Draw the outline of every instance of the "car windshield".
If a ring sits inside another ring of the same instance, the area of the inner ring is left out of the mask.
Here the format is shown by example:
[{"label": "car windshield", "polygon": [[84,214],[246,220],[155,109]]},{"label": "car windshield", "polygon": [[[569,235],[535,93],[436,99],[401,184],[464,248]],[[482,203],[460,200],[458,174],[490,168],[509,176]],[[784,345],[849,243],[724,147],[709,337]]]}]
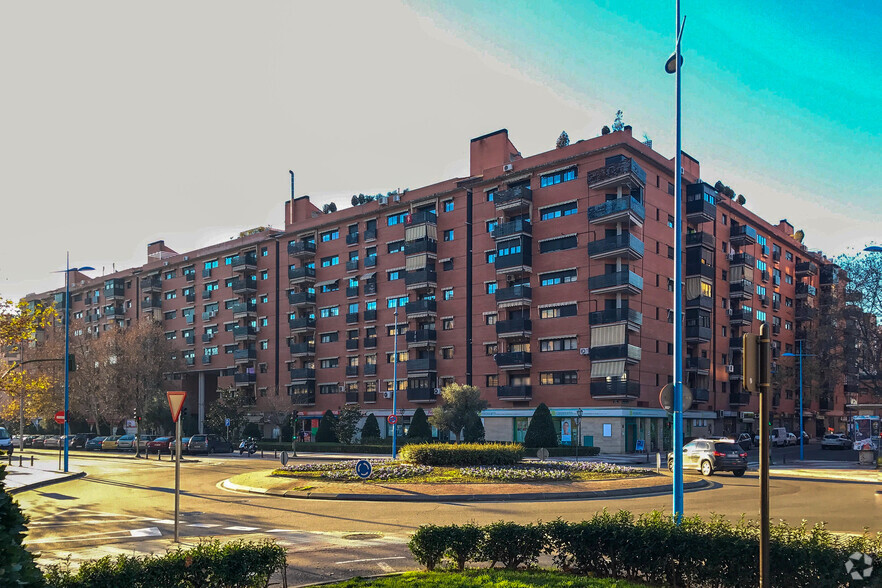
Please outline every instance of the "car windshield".
[{"label": "car windshield", "polygon": [[738,445],[731,443],[716,443],[715,446],[716,451],[723,452],[741,452],[742,448]]},{"label": "car windshield", "polygon": [[191,436],[191,441],[202,442],[206,440],[206,437],[204,436],[193,436],[192,438]]},{"label": "car windshield", "polygon": [[155,441],[160,442],[166,442],[172,440],[168,437],[158,437],[160,438],[156,438]]},{"label": "car windshield", "polygon": [[0,439],[8,439],[10,438],[8,433],[6,429],[4,428],[0,428]]}]

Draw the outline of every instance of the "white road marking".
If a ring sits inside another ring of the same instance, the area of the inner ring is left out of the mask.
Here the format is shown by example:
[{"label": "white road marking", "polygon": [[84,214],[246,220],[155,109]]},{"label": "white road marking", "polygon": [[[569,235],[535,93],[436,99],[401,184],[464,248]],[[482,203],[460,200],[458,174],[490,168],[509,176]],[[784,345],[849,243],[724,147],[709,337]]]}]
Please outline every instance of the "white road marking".
[{"label": "white road marking", "polygon": [[[175,521],[172,519],[156,519],[151,522],[153,522],[159,524],[173,525]],[[184,521],[179,521],[179,524],[188,524]]]},{"label": "white road marking", "polygon": [[388,573],[392,572],[393,570],[392,566],[382,561],[381,562],[377,562],[377,565],[383,572]]},{"label": "white road marking", "polygon": [[187,525],[191,527],[202,528],[211,528],[220,526],[219,524],[199,523],[195,523],[193,524],[192,524]]},{"label": "white road marking", "polygon": [[254,527],[230,526],[232,527],[228,527],[224,528],[225,530],[238,531],[243,531],[245,532],[258,530],[258,528]]},{"label": "white road marking", "polygon": [[335,562],[336,565],[350,564],[354,563],[373,562],[386,560],[390,560],[405,559],[405,556],[397,556],[393,557],[374,558],[351,560]]},{"label": "white road marking", "polygon": [[154,527],[148,527],[150,528],[134,529],[129,531],[132,537],[149,537],[162,536],[162,532],[158,528]]},{"label": "white road marking", "polygon": [[292,533],[297,532],[296,530],[290,529],[271,529],[264,532],[269,533]]}]

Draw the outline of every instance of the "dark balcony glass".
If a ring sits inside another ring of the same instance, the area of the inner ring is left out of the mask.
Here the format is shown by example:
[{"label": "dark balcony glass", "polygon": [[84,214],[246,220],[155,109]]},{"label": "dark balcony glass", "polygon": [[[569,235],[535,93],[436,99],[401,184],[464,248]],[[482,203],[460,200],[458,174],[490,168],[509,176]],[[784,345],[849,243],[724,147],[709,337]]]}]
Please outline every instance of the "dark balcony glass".
[{"label": "dark balcony glass", "polygon": [[495,299],[497,303],[500,303],[514,301],[523,301],[528,306],[532,299],[532,290],[530,286],[522,285],[512,287],[497,289],[495,293]]},{"label": "dark balcony glass", "polygon": [[588,254],[590,258],[617,257],[626,257],[632,259],[638,259],[643,257],[644,253],[644,245],[642,241],[634,235],[627,233],[608,237],[588,243]]},{"label": "dark balcony glass", "polygon": [[407,271],[405,274],[405,285],[408,286],[432,285],[437,283],[437,273],[433,270],[418,270],[416,271]]},{"label": "dark balcony glass", "polygon": [[242,373],[234,374],[234,382],[237,384],[241,384],[245,385],[250,384],[254,384],[256,381],[256,374]]},{"label": "dark balcony glass", "polygon": [[233,328],[233,333],[234,339],[238,340],[256,337],[257,332],[255,328],[248,326],[237,326]]},{"label": "dark balcony glass", "polygon": [[377,285],[376,280],[373,279],[362,282],[364,291],[364,295],[377,295]]},{"label": "dark balcony glass", "polygon": [[[157,276],[152,278],[142,278],[140,282],[142,291],[161,290],[162,286],[161,280]],[[210,270],[208,276],[206,277],[210,277]]]},{"label": "dark balcony glass", "polygon": [[759,296],[758,299],[759,302],[762,307],[768,307],[769,303],[769,298],[766,296]]},{"label": "dark balcony glass", "polygon": [[754,286],[752,282],[744,279],[730,283],[730,298],[752,298],[754,293]]},{"label": "dark balcony glass", "polygon": [[530,221],[526,219],[518,219],[513,221],[496,225],[492,232],[492,238],[497,239],[517,235],[522,235],[532,236],[532,226]]},{"label": "dark balcony glass", "polygon": [[411,388],[409,387],[406,392],[408,402],[432,402],[436,401],[438,397],[435,394],[435,389],[430,387]]},{"label": "dark balcony glass", "polygon": [[305,391],[293,391],[292,389],[291,399],[292,405],[307,406],[315,405],[315,390]]},{"label": "dark balcony glass", "polygon": [[775,334],[780,334],[781,330],[781,328],[780,324],[773,324],[772,327],[772,333]]},{"label": "dark balcony glass", "polygon": [[359,366],[346,366],[345,371],[347,377],[353,377],[358,376],[359,372]]},{"label": "dark balcony glass", "polygon": [[511,208],[523,206],[526,207],[532,202],[532,191],[529,185],[521,185],[504,190],[498,191],[494,196],[494,204],[497,209]]},{"label": "dark balcony glass", "polygon": [[345,343],[346,350],[348,351],[359,350],[359,343],[360,343],[359,339],[347,339]]},{"label": "dark balcony glass", "polygon": [[124,311],[122,308],[114,307],[105,308],[105,316],[109,319],[120,318],[124,316]]},{"label": "dark balcony glass", "polygon": [[427,210],[417,210],[407,216],[404,223],[409,226],[411,225],[426,224],[437,224],[437,216],[434,212]]},{"label": "dark balcony glass", "polygon": [[364,313],[364,321],[373,321],[377,320],[377,310],[373,309],[374,310],[365,310]]},{"label": "dark balcony glass", "polygon": [[715,238],[712,233],[700,231],[702,232],[693,232],[687,233],[684,237],[684,243],[687,248],[692,247],[701,246],[711,250],[715,249]]},{"label": "dark balcony glass", "polygon": [[590,394],[592,398],[607,399],[614,399],[635,400],[640,397],[640,383],[635,381],[627,380],[613,380],[615,381],[593,382],[590,385]]},{"label": "dark balcony glass", "polygon": [[377,400],[377,391],[365,391],[363,394],[363,401],[366,403],[375,403]]},{"label": "dark balcony glass", "polygon": [[697,308],[707,310],[712,310],[714,302],[713,298],[709,296],[698,296],[698,297],[686,300],[685,304],[685,308]]},{"label": "dark balcony glass", "polygon": [[685,266],[684,276],[688,277],[695,276],[702,276],[713,280],[715,276],[715,271],[712,266],[704,263],[687,263]]},{"label": "dark balcony glass", "polygon": [[346,400],[345,400],[347,404],[353,404],[358,403],[359,399],[359,394],[356,390],[356,392],[346,392],[345,395]]},{"label": "dark balcony glass", "polygon": [[413,255],[423,253],[437,253],[437,242],[433,239],[424,238],[417,240],[405,243],[404,250],[405,255]]},{"label": "dark balcony glass", "polygon": [[346,262],[346,271],[357,271],[359,268],[359,261],[358,259],[354,259]]},{"label": "dark balcony glass", "polygon": [[373,255],[365,257],[364,262],[364,267],[367,268],[375,267],[377,263],[377,257],[376,255]]},{"label": "dark balcony glass", "polygon": [[206,333],[202,334],[201,339],[203,343],[211,342],[210,341],[214,339],[215,333],[211,332],[213,333]]},{"label": "dark balcony glass", "polygon": [[359,240],[359,235],[356,231],[356,233],[350,233],[346,235],[346,241],[347,245],[351,245],[358,244]]},{"label": "dark balcony glass", "polygon": [[193,272],[185,273],[184,276],[187,282],[194,282],[196,277],[196,275],[195,271]]},{"label": "dark balcony glass", "polygon": [[256,280],[250,279],[243,280],[234,280],[232,284],[232,291],[237,294],[250,293],[256,292],[257,285]]},{"label": "dark balcony glass", "polygon": [[364,367],[364,375],[367,376],[372,376],[377,374],[377,365],[375,364],[366,364]]},{"label": "dark balcony glass", "polygon": [[693,402],[696,403],[705,403],[709,402],[710,394],[709,390],[706,388],[692,388]]},{"label": "dark balcony glass", "polygon": [[804,298],[808,296],[817,296],[817,289],[813,286],[803,283],[797,283],[795,291],[797,298]]},{"label": "dark balcony glass", "polygon": [[364,231],[364,233],[365,241],[376,240],[377,238],[377,230],[375,229],[369,229]]},{"label": "dark balcony glass", "polygon": [[628,361],[640,361],[642,353],[641,348],[637,346],[628,344],[619,344],[617,345],[612,345],[596,346],[591,348],[590,352],[592,360],[602,361],[605,360],[624,359]]},{"label": "dark balcony glass", "polygon": [[686,218],[688,222],[696,224],[707,222],[712,222],[716,217],[716,205],[702,198],[694,200],[687,200],[686,205]]},{"label": "dark balcony glass", "polygon": [[196,298],[195,293],[189,293],[185,295],[185,298],[186,302],[191,303],[195,302]]},{"label": "dark balcony glass", "polygon": [[435,358],[422,358],[420,359],[408,359],[406,363],[408,374],[411,375],[415,373],[436,371],[437,370]]},{"label": "dark balcony glass", "polygon": [[290,370],[290,376],[292,381],[315,380],[315,370],[312,368],[296,368]]},{"label": "dark balcony glass", "polygon": [[376,348],[377,346],[377,337],[366,337],[364,338],[363,339],[363,343],[365,348]]},{"label": "dark balcony glass", "polygon": [[709,371],[710,367],[710,359],[702,357],[686,357],[684,364],[684,369],[688,371]]},{"label": "dark balcony glass", "polygon": [[733,364],[729,364],[726,370],[730,379],[741,379],[743,375],[741,362]]},{"label": "dark balcony glass", "polygon": [[745,392],[731,392],[729,395],[729,406],[747,406],[750,402],[750,394]]},{"label": "dark balcony glass", "polygon": [[642,224],[645,219],[645,209],[642,203],[628,195],[621,198],[605,202],[588,208],[587,215],[590,223],[606,223],[619,221],[630,220],[637,224]]},{"label": "dark balcony glass", "polygon": [[737,336],[729,338],[729,346],[730,350],[739,350],[743,348],[743,336]]},{"label": "dark balcony glass", "polygon": [[756,241],[757,233],[755,229],[748,225],[732,225],[730,228],[730,235],[729,239],[731,244],[737,246],[755,243]]},{"label": "dark balcony glass", "polygon": [[306,356],[315,354],[315,345],[311,343],[305,342],[300,343],[291,343],[289,347],[290,352],[292,356]]},{"label": "dark balcony glass", "polygon": [[294,306],[305,305],[314,305],[316,302],[316,297],[314,292],[289,292],[288,294],[289,304]]},{"label": "dark balcony glass", "polygon": [[622,271],[589,277],[588,284],[589,290],[593,292],[602,291],[627,291],[635,293],[639,293],[643,288],[643,278],[629,270],[622,270]]},{"label": "dark balcony glass", "polygon": [[408,344],[429,343],[433,343],[437,341],[437,331],[433,329],[419,329],[415,330],[410,330],[405,333],[405,339]]},{"label": "dark balcony glass", "polygon": [[586,175],[589,187],[596,188],[611,186],[626,185],[631,186],[635,184],[645,186],[646,180],[646,173],[637,162],[630,158],[620,156],[619,160],[608,164],[601,168],[590,171]]},{"label": "dark balcony glass", "polygon": [[289,280],[315,280],[315,269],[308,267],[300,267],[298,268],[289,268],[288,274]]},{"label": "dark balcony glass", "polygon": [[147,299],[142,302],[142,309],[149,309],[160,308],[161,304],[160,300],[156,299]]},{"label": "dark balcony glass", "polygon": [[252,253],[253,254],[239,255],[234,257],[231,263],[233,271],[241,271],[249,269],[256,269],[257,263],[257,255]]},{"label": "dark balcony glass", "polygon": [[292,330],[315,329],[316,322],[314,318],[309,318],[303,317],[301,318],[289,319],[289,328]]},{"label": "dark balcony glass", "polygon": [[530,352],[510,352],[506,353],[497,353],[495,356],[496,365],[501,368],[506,367],[526,368],[530,366],[531,364],[532,357]]},{"label": "dark balcony glass", "polygon": [[234,351],[234,361],[249,361],[256,360],[257,353],[255,349],[238,349]]},{"label": "dark balcony glass", "polygon": [[751,311],[744,309],[733,309],[730,318],[730,323],[750,323],[753,319],[753,315]]},{"label": "dark balcony glass", "polygon": [[357,323],[359,320],[359,314],[360,313],[357,312],[353,313],[347,313],[345,318],[347,324]]},{"label": "dark balcony glass", "polygon": [[799,262],[795,264],[795,272],[797,277],[817,274],[818,270],[818,266],[812,262],[806,261],[804,262]]},{"label": "dark balcony glass", "polygon": [[359,287],[357,286],[346,287],[346,296],[349,297],[358,297],[359,295]]},{"label": "dark balcony glass", "polygon": [[625,307],[612,309],[600,311],[596,311],[589,313],[589,325],[595,325],[610,324],[627,321],[636,325],[642,325],[642,314],[632,309]]},{"label": "dark balcony glass", "polygon": [[289,243],[288,250],[289,255],[300,256],[313,256],[316,252],[316,243],[309,241],[299,241],[297,242]]},{"label": "dark balcony glass", "polygon": [[125,289],[123,284],[113,285],[113,286],[109,288],[105,285],[104,291],[104,295],[106,299],[125,297]]},{"label": "dark balcony glass", "polygon": [[810,321],[814,319],[816,315],[816,309],[809,307],[797,307],[795,314],[795,320],[799,322],[806,321]]},{"label": "dark balcony glass", "polygon": [[532,331],[532,321],[529,319],[518,318],[520,319],[514,319],[497,321],[495,326],[497,335],[501,337],[514,336],[529,336]]},{"label": "dark balcony glass", "polygon": [[523,250],[520,252],[496,257],[494,263],[496,270],[503,270],[509,268],[513,268],[530,267],[532,264],[532,255],[531,250]]},{"label": "dark balcony glass", "polygon": [[195,336],[185,336],[184,339],[186,345],[191,345],[191,346],[195,344]]},{"label": "dark balcony glass", "polygon": [[712,336],[712,329],[709,327],[688,325],[684,327],[684,336],[687,342],[693,343],[698,342],[706,342],[711,340]]},{"label": "dark balcony glass", "polygon": [[521,385],[519,386],[497,386],[497,398],[505,400],[530,400],[532,396],[532,385]]},{"label": "dark balcony glass", "polygon": [[256,304],[244,302],[238,302],[233,304],[231,309],[235,318],[250,314],[256,314],[257,310]]}]

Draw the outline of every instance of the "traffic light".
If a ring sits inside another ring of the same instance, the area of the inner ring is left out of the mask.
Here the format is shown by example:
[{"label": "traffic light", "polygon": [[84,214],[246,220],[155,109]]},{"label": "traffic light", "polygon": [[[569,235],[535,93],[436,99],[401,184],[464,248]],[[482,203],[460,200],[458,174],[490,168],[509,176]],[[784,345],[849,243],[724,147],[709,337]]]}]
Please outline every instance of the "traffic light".
[{"label": "traffic light", "polygon": [[71,372],[75,372],[76,370],[76,363],[75,356],[72,352],[67,355],[67,363],[68,371]]}]

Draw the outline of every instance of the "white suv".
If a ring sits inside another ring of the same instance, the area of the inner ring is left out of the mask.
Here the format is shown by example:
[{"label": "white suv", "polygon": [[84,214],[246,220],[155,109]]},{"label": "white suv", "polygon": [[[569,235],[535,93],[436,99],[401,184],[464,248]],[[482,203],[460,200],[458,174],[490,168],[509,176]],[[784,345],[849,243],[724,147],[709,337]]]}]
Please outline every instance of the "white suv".
[{"label": "white suv", "polygon": [[7,452],[12,455],[14,449],[13,442],[11,437],[5,428],[0,427],[0,450]]}]

